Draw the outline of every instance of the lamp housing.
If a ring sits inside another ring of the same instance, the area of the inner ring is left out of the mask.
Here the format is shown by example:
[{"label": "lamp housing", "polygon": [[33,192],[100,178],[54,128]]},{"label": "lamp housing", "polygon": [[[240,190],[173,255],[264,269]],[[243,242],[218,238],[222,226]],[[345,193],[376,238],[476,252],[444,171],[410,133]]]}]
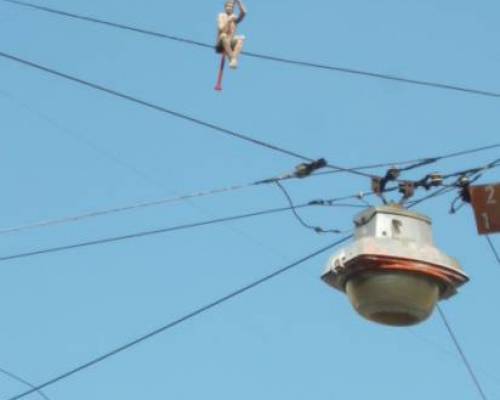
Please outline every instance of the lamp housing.
[{"label": "lamp housing", "polygon": [[330,258],[322,278],[328,284],[338,290],[345,292],[356,311],[366,319],[382,324],[394,326],[408,326],[422,322],[430,316],[439,300],[450,298],[457,293],[457,288],[468,281],[468,277],[462,270],[457,260],[447,255],[433,244],[431,219],[422,214],[408,210],[396,205],[386,205],[368,209],[359,214],[354,220],[355,228],[354,241]]}]

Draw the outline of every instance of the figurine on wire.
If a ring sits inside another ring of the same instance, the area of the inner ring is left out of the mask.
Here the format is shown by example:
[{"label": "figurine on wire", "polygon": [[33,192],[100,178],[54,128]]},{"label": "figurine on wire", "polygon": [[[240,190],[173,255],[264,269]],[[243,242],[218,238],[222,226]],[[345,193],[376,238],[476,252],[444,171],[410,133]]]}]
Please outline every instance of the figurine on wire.
[{"label": "figurine on wire", "polygon": [[[238,59],[243,47],[245,39],[244,35],[237,35],[236,32],[238,24],[242,22],[246,15],[247,11],[241,0],[227,0],[225,4],[225,12],[219,14],[218,19],[218,29],[217,42],[215,48],[217,53],[221,54],[221,64],[217,83],[216,90],[221,90],[222,77],[224,66],[226,56],[229,61],[229,67],[235,70],[238,66]],[[238,6],[239,10],[238,16],[234,12],[235,6]]]}]

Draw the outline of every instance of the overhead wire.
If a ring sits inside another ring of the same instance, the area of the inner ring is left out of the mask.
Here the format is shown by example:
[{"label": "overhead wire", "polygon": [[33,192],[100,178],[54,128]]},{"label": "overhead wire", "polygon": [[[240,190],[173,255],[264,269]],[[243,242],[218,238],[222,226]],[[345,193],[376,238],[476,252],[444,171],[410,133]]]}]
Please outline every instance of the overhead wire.
[{"label": "overhead wire", "polygon": [[205,197],[217,194],[227,193],[240,190],[261,184],[259,181],[244,185],[237,185],[224,188],[216,189],[173,197],[166,198],[152,201],[140,202],[124,206],[117,207],[93,211],[71,216],[28,224],[2,229],[0,229],[0,234],[9,234],[39,228],[63,224],[71,222],[76,222],[92,218],[98,217],[140,209],[148,208],[197,198]]},{"label": "overhead wire", "polygon": [[[48,220],[6,228],[0,230],[0,235],[20,232],[37,228],[41,228],[73,222],[77,222],[88,219],[134,210],[152,207],[181,201],[210,196],[217,194],[228,193],[266,184],[270,184],[284,180],[295,179],[301,179],[314,176],[313,174],[299,177],[296,172],[265,179],[241,185],[235,185],[223,188],[218,188],[174,197],[170,197],[162,199],[151,201],[140,202],[123,206],[92,211],[76,215]],[[348,204],[337,204],[338,198],[330,201],[335,202],[335,206],[357,207],[356,205]],[[353,199],[357,196],[351,195],[340,198],[342,200]]]},{"label": "overhead wire", "polygon": [[438,305],[437,307],[441,318],[451,339],[455,346],[477,390],[479,395],[483,400],[487,400],[485,393],[475,373],[473,368],[466,355],[464,350],[461,345],[442,308]]},{"label": "overhead wire", "polygon": [[[353,237],[353,235],[349,235],[332,244],[317,251],[264,277],[245,286],[213,302],[199,308],[190,313],[136,339],[125,344],[86,363],[82,364],[71,370],[41,384],[32,389],[10,398],[9,400],[18,400],[33,393],[37,390],[41,390],[73,375],[81,371],[91,367],[158,335],[209,310],[218,306],[225,302],[246,292],[296,267],[306,261],[333,248],[334,247],[345,242]],[[441,312],[448,329],[459,347],[459,345],[449,325],[443,312]],[[307,204],[326,204],[319,201],[313,201]],[[306,207],[307,205],[294,206],[295,208]],[[461,351],[462,357],[467,360],[462,349]],[[284,208],[283,211],[291,208]],[[445,190],[451,188],[441,188]],[[477,378],[476,383],[478,384]]]},{"label": "overhead wire", "polygon": [[[199,308],[190,313],[136,339],[127,343],[126,344],[76,367],[31,389],[13,397],[7,400],[18,400],[35,392],[34,391],[43,389],[97,364],[105,360],[131,348],[164,332],[205,312],[220,305],[225,302],[246,292],[276,277],[296,267],[304,262],[345,242],[353,237],[353,235],[349,235],[332,244],[317,251],[297,261],[269,274],[264,277],[245,286],[213,302]],[[448,329],[450,329],[450,333],[456,342],[456,338],[451,330],[451,327],[447,324]],[[440,311],[444,320],[447,322],[444,312]],[[461,351],[462,357],[467,360],[462,349]],[[295,208],[304,207],[307,205],[300,205]],[[310,202],[317,204],[319,202]],[[290,208],[284,208],[283,211]]]},{"label": "overhead wire", "polygon": [[500,263],[500,255],[495,246],[491,238],[490,239],[490,235],[486,235],[486,238],[490,248],[491,248],[492,252],[496,259],[498,263],[499,265]]},{"label": "overhead wire", "polygon": [[[244,214],[236,215],[186,224],[179,225],[157,229],[144,231],[123,235],[116,236],[94,240],[86,241],[73,244],[47,248],[0,257],[0,262],[4,262],[24,258],[47,254],[106,244],[162,234],[171,232],[191,229],[199,227],[224,223],[260,216],[275,214],[291,210],[292,206],[287,207],[273,208]],[[293,208],[298,209],[309,207],[325,205],[326,204],[331,207],[357,207],[356,205],[344,204],[337,204],[334,202],[328,205],[328,201],[322,202],[316,200],[293,206]]]},{"label": "overhead wire", "polygon": [[[318,233],[342,233],[337,230],[325,230],[320,227],[311,226],[304,221],[296,211],[293,201],[285,188],[278,182],[292,178],[299,179],[305,179],[296,177],[293,173],[257,181],[251,183],[220,188],[173,197],[166,198],[152,201],[140,202],[128,205],[92,211],[76,215],[48,220],[6,228],[0,230],[0,235],[5,234],[17,233],[33,229],[77,222],[93,218],[111,215],[118,213],[157,206],[192,199],[236,191],[265,184],[276,183],[278,187],[285,195],[293,213],[302,225],[309,229],[313,229]],[[372,192],[363,193],[361,192],[356,195],[350,195],[327,200],[316,200],[316,205],[324,205],[343,206],[355,208],[364,206],[358,206],[351,204],[340,204],[337,202],[345,200],[356,199],[363,201],[364,196],[370,196],[376,194]],[[444,177],[448,178],[473,173],[477,173],[484,170],[499,167],[500,165],[500,159],[495,161],[484,166],[473,168],[467,170],[449,174]],[[442,192],[437,192],[418,200],[409,203],[415,205],[422,201],[440,194]],[[451,185],[448,190],[442,190],[446,193],[456,188],[456,185]],[[386,190],[387,193],[398,189],[396,186]],[[312,177],[317,174],[312,174],[307,177]],[[369,205],[365,201],[364,205]]]},{"label": "overhead wire", "polygon": [[275,182],[276,185],[284,195],[288,202],[290,209],[295,217],[303,227],[312,230],[317,233],[330,233],[339,234],[343,232],[336,229],[325,229],[319,226],[314,226],[306,222],[299,214],[290,195],[283,185],[278,181]]},{"label": "overhead wire", "polygon": [[[362,170],[379,168],[397,166],[402,166],[406,165],[406,167],[401,168],[402,171],[406,171],[417,168],[444,160],[459,157],[466,155],[482,152],[498,148],[500,148],[500,143],[496,143],[490,145],[469,149],[437,156],[426,157],[422,158],[399,161],[384,163],[373,164],[358,166],[354,168],[359,171]],[[338,171],[323,171],[315,173],[316,176],[335,173]]]},{"label": "overhead wire", "polygon": [[40,389],[36,389],[36,386],[19,376],[3,368],[0,368],[0,373],[24,385],[29,387],[35,391],[40,397],[46,400],[52,400]]},{"label": "overhead wire", "polygon": [[[167,108],[103,86],[56,70],[0,51],[0,56],[10,60],[80,84],[141,105],[148,108],[153,109],[207,128],[268,149],[282,153],[301,160],[311,162],[316,161],[312,158],[298,153],[263,141],[197,118]],[[417,160],[404,161],[405,164],[415,161],[415,165],[404,168],[403,170],[407,170],[419,167],[444,159],[500,147],[500,143],[492,145],[458,152],[447,155]],[[341,172],[361,176],[368,178],[374,178],[376,175],[364,172],[361,170],[379,167],[388,164],[377,164],[352,168],[347,168],[329,163],[326,166],[337,173]],[[320,172],[314,175],[320,175],[323,173]]]},{"label": "overhead wire", "polygon": [[267,282],[299,266],[309,260],[341,244],[350,239],[353,235],[349,235],[298,260],[274,271],[221,297],[216,300],[198,308],[179,318],[169,322],[164,325],[106,353],[74,368],[31,389],[10,398],[7,400],[18,400],[33,393],[37,390],[43,389],[93,366],[134,347],[163,333],[202,314]]},{"label": "overhead wire", "polygon": [[[189,122],[238,139],[259,146],[305,161],[311,162],[315,161],[314,159],[276,145],[265,142],[224,127],[204,121],[200,119],[138,98],[103,86],[53,69],[18,57],[4,52],[0,52],[0,57],[16,62],[47,73],[94,89],[132,102],[140,105],[172,116]],[[374,175],[328,163],[326,167],[355,175],[372,178]]]},{"label": "overhead wire", "polygon": [[[440,316],[448,332],[450,337],[454,344],[473,382],[473,383],[482,399],[487,400],[485,393],[466,355],[464,350],[461,345],[453,329],[450,324],[444,311],[438,303],[437,307]],[[454,188],[449,186],[448,187],[444,187],[438,190],[432,194],[412,203],[408,208],[412,208],[422,202],[428,200],[432,198],[448,192]]]},{"label": "overhead wire", "polygon": [[[253,53],[247,53],[247,55],[276,61],[292,63],[326,69],[331,69],[339,71],[364,75],[385,79],[397,80],[403,82],[436,87],[496,97],[500,97],[500,94],[453,86],[421,81],[412,80],[388,75],[376,74],[342,68],[326,66],[298,61],[282,59],[277,57],[261,55]],[[168,329],[226,301],[248,290],[297,265],[287,266],[287,267],[268,276],[257,282],[247,286],[209,305],[197,310],[186,317],[181,318],[168,326],[151,334],[145,336],[118,349],[113,353],[108,353],[105,358],[110,357],[126,349]],[[486,399],[484,392],[453,331],[443,311],[439,308],[440,315],[462,358],[482,398]],[[41,386],[34,388],[30,391],[10,399],[15,400],[67,377],[74,374],[82,369],[87,368],[104,359],[103,357],[87,364]],[[236,133],[237,137],[301,159],[310,161],[311,159],[266,143]],[[45,68],[35,64],[1,53],[0,55],[44,70],[53,73],[58,71],[50,71]],[[177,113],[170,110],[163,109],[162,111],[167,112],[175,116],[179,116],[192,122],[200,123],[200,121],[188,116]],[[432,158],[427,160],[423,160],[414,167],[407,167],[406,170],[425,165],[435,161]],[[95,86],[77,78],[78,82],[102,90],[107,88]],[[117,92],[113,93],[108,90],[104,90],[112,94],[131,100],[130,96],[124,95]],[[437,195],[439,191],[416,202],[411,204],[414,205]],[[498,261],[500,262],[498,254],[492,244],[491,240],[488,236],[487,238]],[[159,107],[150,104],[139,100],[140,103],[149,107],[159,109]],[[213,124],[201,123],[201,125],[214,129]],[[345,172],[352,172],[352,170],[331,166]],[[332,245],[312,255],[314,256],[334,246]],[[25,3],[15,0],[3,0],[12,3]],[[197,44],[192,41],[181,39],[179,40],[192,44]],[[301,263],[313,256],[309,256],[299,261]],[[72,78],[60,73],[55,73],[66,78]],[[123,240],[127,237],[122,235],[121,239],[113,239],[113,241],[118,240]],[[294,206],[291,202],[293,211],[300,206]],[[202,44],[203,47],[213,47]],[[214,127],[221,131],[220,127]],[[445,191],[451,188],[443,188]],[[116,24],[107,23],[111,26]]]},{"label": "overhead wire", "polygon": [[[254,52],[244,51],[242,54],[253,58],[304,67],[372,78],[439,89],[459,92],[469,94],[478,95],[496,98],[500,98],[500,93],[496,92],[449,84],[411,78],[395,75],[325,64],[294,59],[258,53]],[[19,0],[1,0],[5,2],[53,14],[103,25],[141,34],[169,40],[208,49],[214,49],[214,45],[199,41],[178,36],[163,33],[130,25],[110,21],[99,18],[87,16]]]}]

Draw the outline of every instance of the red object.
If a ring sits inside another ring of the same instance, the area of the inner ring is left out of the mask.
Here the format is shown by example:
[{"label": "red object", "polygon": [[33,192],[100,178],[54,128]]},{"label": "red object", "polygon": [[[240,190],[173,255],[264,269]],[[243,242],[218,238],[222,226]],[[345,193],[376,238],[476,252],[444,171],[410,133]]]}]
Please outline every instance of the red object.
[{"label": "red object", "polygon": [[215,88],[216,91],[222,91],[222,82],[224,69],[225,63],[225,56],[226,55],[222,54],[220,66],[218,75],[217,82]]},{"label": "red object", "polygon": [[485,234],[500,233],[500,183],[491,184],[471,186],[469,190],[472,205],[474,209],[479,234]]}]

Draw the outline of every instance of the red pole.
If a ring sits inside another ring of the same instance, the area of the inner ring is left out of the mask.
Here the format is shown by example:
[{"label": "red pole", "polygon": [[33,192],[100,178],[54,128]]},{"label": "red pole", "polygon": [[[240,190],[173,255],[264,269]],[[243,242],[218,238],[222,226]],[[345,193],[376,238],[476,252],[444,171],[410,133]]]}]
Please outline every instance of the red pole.
[{"label": "red pole", "polygon": [[222,91],[222,82],[224,69],[225,63],[225,54],[222,54],[220,66],[218,76],[217,82],[215,88],[216,91]]}]

